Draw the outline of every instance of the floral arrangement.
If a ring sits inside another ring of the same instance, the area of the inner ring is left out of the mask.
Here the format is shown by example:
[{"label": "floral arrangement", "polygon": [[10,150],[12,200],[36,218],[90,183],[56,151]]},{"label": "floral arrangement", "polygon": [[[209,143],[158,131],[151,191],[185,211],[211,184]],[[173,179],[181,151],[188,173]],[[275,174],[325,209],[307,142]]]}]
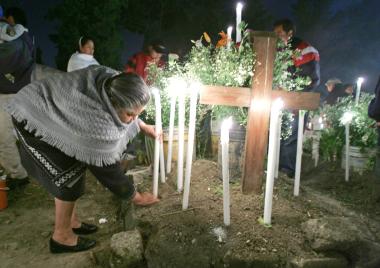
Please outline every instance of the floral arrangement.
[{"label": "floral arrangement", "polygon": [[[148,83],[161,90],[162,114],[163,125],[167,126],[169,121],[170,103],[170,99],[165,89],[168,87],[170,78],[174,76],[183,78],[189,85],[192,81],[197,81],[205,85],[216,85],[236,87],[250,87],[254,73],[254,68],[256,61],[256,57],[252,44],[250,31],[246,30],[247,26],[244,22],[241,25],[243,32],[242,41],[237,45],[232,40],[228,40],[228,36],[223,31],[219,33],[220,38],[214,45],[211,39],[207,33],[203,33],[201,37],[197,40],[191,40],[195,44],[182,63],[175,60],[169,60],[168,66],[163,69],[157,68],[154,64],[149,67]],[[274,66],[273,88],[291,91],[301,90],[306,85],[310,84],[310,79],[306,78],[296,77],[290,71],[290,67],[293,66],[293,52],[290,47],[279,40]],[[221,119],[231,115],[239,125],[246,125],[248,109],[239,107],[198,105],[198,111],[197,118],[198,126],[205,114],[211,111],[213,119]],[[291,133],[290,123],[293,119],[291,113],[284,111],[283,120],[283,138]],[[146,120],[153,123],[155,114],[153,102],[146,108]],[[188,113],[188,105],[186,108]]]},{"label": "floral arrangement", "polygon": [[373,120],[368,117],[367,112],[369,103],[373,97],[374,94],[362,93],[359,100],[359,102],[356,106],[354,99],[350,96],[340,99],[336,105],[326,105],[314,113],[316,113],[322,116],[325,128],[321,130],[320,149],[321,156],[325,159],[330,160],[340,156],[345,142],[345,127],[344,116],[346,112],[351,112],[352,116],[352,120],[350,124],[350,145],[353,146],[359,147],[363,150],[367,148],[375,148],[377,141],[377,135]]}]

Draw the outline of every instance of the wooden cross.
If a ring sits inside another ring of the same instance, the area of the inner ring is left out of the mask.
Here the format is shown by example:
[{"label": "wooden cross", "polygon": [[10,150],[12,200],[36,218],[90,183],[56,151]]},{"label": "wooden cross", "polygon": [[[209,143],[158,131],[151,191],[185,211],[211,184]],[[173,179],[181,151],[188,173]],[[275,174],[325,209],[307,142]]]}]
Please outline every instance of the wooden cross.
[{"label": "wooden cross", "polygon": [[284,107],[289,109],[302,110],[314,110],[318,108],[319,104],[319,93],[285,92],[287,91],[272,90],[272,86],[273,68],[276,50],[276,45],[277,39],[274,33],[270,32],[253,32],[253,44],[256,56],[255,72],[252,83],[252,89],[248,88],[213,86],[204,86],[200,93],[200,103],[204,104],[249,107],[245,146],[245,161],[243,171],[242,189],[245,194],[252,192],[259,193],[261,190],[265,156],[267,148],[268,138],[268,131],[271,102],[274,99],[281,97],[284,102]]}]

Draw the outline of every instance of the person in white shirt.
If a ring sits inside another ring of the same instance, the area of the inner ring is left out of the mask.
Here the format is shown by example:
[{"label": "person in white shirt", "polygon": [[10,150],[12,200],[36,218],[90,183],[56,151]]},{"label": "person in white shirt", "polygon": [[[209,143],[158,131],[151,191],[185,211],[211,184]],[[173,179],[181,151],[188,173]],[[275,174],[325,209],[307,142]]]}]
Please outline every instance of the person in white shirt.
[{"label": "person in white shirt", "polygon": [[19,24],[17,24],[13,26],[3,21],[0,21],[0,43],[13,41],[14,40],[18,38],[26,31],[28,31],[23,25]]},{"label": "person in white shirt", "polygon": [[99,65],[99,62],[93,57],[95,47],[93,41],[89,38],[85,37],[81,37],[79,40],[79,51],[75,52],[70,58],[68,62],[67,71],[67,72],[71,72],[76,70],[85,68],[91,65]]},{"label": "person in white shirt", "polygon": [[2,7],[0,5],[0,44],[5,42],[9,42],[14,40],[18,38],[26,31],[29,31],[21,24],[16,24],[13,15],[12,11],[15,11],[15,8],[11,9],[11,12],[8,11],[8,17],[4,16]]}]

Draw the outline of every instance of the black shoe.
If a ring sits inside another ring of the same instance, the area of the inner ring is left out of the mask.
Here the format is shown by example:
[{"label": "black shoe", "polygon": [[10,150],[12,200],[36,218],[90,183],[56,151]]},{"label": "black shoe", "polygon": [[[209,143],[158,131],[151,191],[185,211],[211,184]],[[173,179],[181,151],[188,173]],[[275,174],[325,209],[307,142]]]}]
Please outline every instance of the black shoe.
[{"label": "black shoe", "polygon": [[295,173],[293,172],[289,172],[285,174],[288,176],[286,177],[293,179],[295,177]]},{"label": "black shoe", "polygon": [[77,252],[84,251],[94,247],[96,245],[96,241],[91,239],[89,239],[79,236],[78,238],[77,245],[73,246],[64,245],[57,242],[51,238],[49,243],[50,247],[50,252],[53,253],[60,253]]},{"label": "black shoe", "polygon": [[18,188],[24,187],[26,185],[30,182],[29,178],[27,177],[21,179],[9,178],[9,176],[6,180],[6,184],[9,189],[12,190]]},{"label": "black shoe", "polygon": [[98,229],[99,228],[95,225],[82,222],[80,227],[78,228],[72,228],[72,229],[75,234],[81,235],[85,235],[95,233]]},{"label": "black shoe", "polygon": [[280,172],[282,172],[286,174],[288,178],[294,178],[295,176],[295,172],[289,169],[285,168],[280,168]]}]

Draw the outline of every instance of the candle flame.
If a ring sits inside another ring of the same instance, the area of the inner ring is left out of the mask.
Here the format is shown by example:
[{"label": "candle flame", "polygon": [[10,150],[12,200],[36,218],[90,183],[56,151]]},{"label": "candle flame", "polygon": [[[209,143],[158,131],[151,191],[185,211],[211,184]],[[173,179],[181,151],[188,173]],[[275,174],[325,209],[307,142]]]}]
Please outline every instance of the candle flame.
[{"label": "candle flame", "polygon": [[197,95],[200,90],[202,86],[202,83],[201,83],[197,81],[193,82],[190,85],[189,89],[192,94],[194,93],[194,94],[196,93]]},{"label": "candle flame", "polygon": [[360,85],[364,82],[364,78],[363,77],[359,77],[357,80],[357,81],[358,86],[362,86]]},{"label": "candle flame", "polygon": [[243,4],[239,2],[240,3],[237,3],[236,9],[239,11],[241,11],[243,7]]},{"label": "candle flame", "polygon": [[155,96],[159,95],[159,91],[156,87],[152,87],[151,90],[152,94]]},{"label": "candle flame", "polygon": [[167,90],[168,94],[170,97],[174,97],[181,93],[186,89],[187,85],[185,80],[179,77],[174,76],[174,77],[169,78],[169,84],[166,90]]},{"label": "candle flame", "polygon": [[223,120],[221,128],[225,130],[229,130],[231,128],[233,121],[232,122],[232,118],[231,116],[229,117],[228,118]]},{"label": "candle flame", "polygon": [[228,117],[227,119],[223,120],[221,127],[221,143],[228,143],[229,139],[229,131],[232,125],[232,117]]},{"label": "candle flame", "polygon": [[282,99],[281,98],[277,98],[274,102],[273,100],[272,107],[272,109],[280,110],[284,107],[284,103]]}]

